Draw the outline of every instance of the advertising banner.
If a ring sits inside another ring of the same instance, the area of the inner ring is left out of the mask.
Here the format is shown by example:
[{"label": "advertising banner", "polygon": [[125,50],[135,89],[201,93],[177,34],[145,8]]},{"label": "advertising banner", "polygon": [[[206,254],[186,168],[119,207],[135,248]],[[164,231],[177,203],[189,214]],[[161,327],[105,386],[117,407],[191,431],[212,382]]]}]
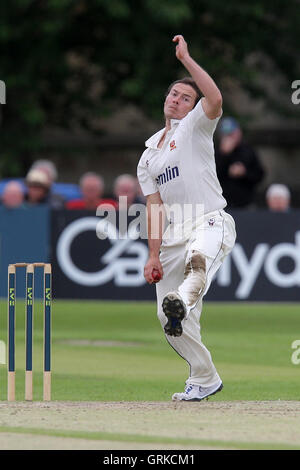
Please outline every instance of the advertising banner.
[{"label": "advertising banner", "polygon": [[[0,289],[0,297],[7,298],[7,289],[8,265],[14,263],[29,262],[47,262],[50,256],[50,241],[49,208],[45,205],[31,208],[8,209],[4,207],[0,207],[0,274],[1,278]],[[25,297],[25,268],[18,268],[16,283],[16,289],[17,297]],[[42,269],[38,268],[36,271],[35,294],[38,298],[42,296]]]},{"label": "advertising banner", "polygon": [[[146,284],[143,273],[148,256],[147,241],[138,239],[134,240],[127,237],[127,221],[125,228],[126,232],[121,234],[122,238],[117,238],[113,226],[108,226],[109,236],[104,239],[106,227],[101,227],[101,218],[95,216],[95,212],[81,211],[53,211],[51,224],[52,228],[52,263],[55,274],[53,288],[57,298],[100,299],[131,300],[153,300],[155,295],[155,287]],[[120,219],[118,215],[116,226],[119,231]]]},{"label": "advertising banner", "polygon": [[215,300],[230,301],[234,300],[255,301],[300,301],[300,211],[295,210],[287,213],[273,213],[266,211],[239,211],[231,212],[236,222],[237,240],[232,252],[222,265],[206,298],[208,300]]},{"label": "advertising banner", "polygon": [[[126,231],[135,218],[128,218],[128,228],[122,224],[123,237],[117,238],[113,226],[103,225],[103,221],[93,213],[85,211],[53,211],[51,221],[52,233],[51,237],[54,278],[54,290],[56,298],[135,300],[155,300],[155,287],[147,285],[144,279],[143,270],[148,257],[147,240],[128,238]],[[219,301],[300,301],[300,210],[286,213],[273,213],[266,211],[230,211],[236,222],[237,237],[236,244],[231,254],[225,261],[217,274],[207,295],[206,300]],[[118,216],[115,231],[120,229],[120,217]]]}]

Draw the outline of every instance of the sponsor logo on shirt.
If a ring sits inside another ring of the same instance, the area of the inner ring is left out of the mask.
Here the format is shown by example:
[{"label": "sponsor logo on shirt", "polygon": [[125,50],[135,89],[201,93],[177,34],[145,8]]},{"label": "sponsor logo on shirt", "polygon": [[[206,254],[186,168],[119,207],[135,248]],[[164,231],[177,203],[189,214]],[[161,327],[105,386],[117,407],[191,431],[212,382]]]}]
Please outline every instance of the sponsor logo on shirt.
[{"label": "sponsor logo on shirt", "polygon": [[156,181],[158,185],[161,185],[179,176],[179,170],[177,166],[176,166],[172,168],[169,166],[168,166],[163,173],[159,175],[156,177]]}]

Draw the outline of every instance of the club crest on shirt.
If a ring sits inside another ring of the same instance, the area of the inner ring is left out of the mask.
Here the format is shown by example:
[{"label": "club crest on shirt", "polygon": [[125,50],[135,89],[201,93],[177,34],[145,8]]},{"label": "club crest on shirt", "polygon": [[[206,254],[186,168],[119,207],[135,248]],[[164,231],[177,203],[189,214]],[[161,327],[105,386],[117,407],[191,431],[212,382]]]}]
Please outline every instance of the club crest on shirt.
[{"label": "club crest on shirt", "polygon": [[214,225],[215,221],[215,219],[214,218],[210,218],[208,221],[209,225],[212,226]]},{"label": "club crest on shirt", "polygon": [[174,150],[176,148],[176,144],[175,140],[172,140],[170,143],[170,150]]},{"label": "club crest on shirt", "polygon": [[146,166],[149,167],[149,160],[146,160]]}]

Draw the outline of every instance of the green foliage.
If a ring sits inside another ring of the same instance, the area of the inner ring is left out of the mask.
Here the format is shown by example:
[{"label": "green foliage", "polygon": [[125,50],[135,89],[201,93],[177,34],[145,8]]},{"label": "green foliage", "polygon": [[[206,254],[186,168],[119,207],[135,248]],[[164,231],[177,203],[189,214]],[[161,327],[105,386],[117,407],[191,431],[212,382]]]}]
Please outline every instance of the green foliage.
[{"label": "green foliage", "polygon": [[108,109],[111,105],[133,102],[142,108],[148,115],[157,118],[161,115],[162,99],[169,82],[185,74],[182,65],[175,59],[172,37],[181,32],[189,42],[191,55],[218,81],[225,77],[232,77],[251,93],[261,92],[255,83],[255,75],[261,72],[246,62],[248,55],[259,51],[271,58],[279,71],[290,81],[297,79],[299,72],[298,50],[300,35],[299,1],[274,0],[271,4],[262,0],[228,1],[212,0],[147,0],[139,2],[132,0],[13,0],[1,4],[0,21],[0,62],[1,78],[7,84],[7,104],[2,107],[2,155],[0,173],[9,175],[21,170],[23,160],[31,159],[26,142],[30,140],[34,141],[34,151],[40,148],[40,130],[47,125],[92,128],[91,123],[101,110]]}]

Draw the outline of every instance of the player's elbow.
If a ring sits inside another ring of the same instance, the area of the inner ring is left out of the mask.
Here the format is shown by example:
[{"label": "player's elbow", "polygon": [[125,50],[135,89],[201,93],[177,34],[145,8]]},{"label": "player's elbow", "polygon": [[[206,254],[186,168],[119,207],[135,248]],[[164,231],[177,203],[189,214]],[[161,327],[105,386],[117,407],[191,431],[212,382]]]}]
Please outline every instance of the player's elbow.
[{"label": "player's elbow", "polygon": [[223,102],[222,94],[221,94],[220,90],[217,90],[214,97],[213,97],[211,105],[217,110],[221,110]]},{"label": "player's elbow", "polygon": [[211,118],[213,118],[213,119],[219,116],[220,116],[222,108],[223,101],[221,92],[217,88],[216,92],[213,97],[210,104],[211,112]]},{"label": "player's elbow", "polygon": [[146,200],[147,206],[151,206],[153,204],[162,205],[163,203],[161,199],[160,194],[161,193],[157,192],[146,196]]},{"label": "player's elbow", "polygon": [[221,93],[218,91],[208,98],[206,96],[206,102],[204,102],[204,110],[206,114],[209,119],[214,119],[220,116],[221,114],[222,108],[222,104],[223,102]]}]

